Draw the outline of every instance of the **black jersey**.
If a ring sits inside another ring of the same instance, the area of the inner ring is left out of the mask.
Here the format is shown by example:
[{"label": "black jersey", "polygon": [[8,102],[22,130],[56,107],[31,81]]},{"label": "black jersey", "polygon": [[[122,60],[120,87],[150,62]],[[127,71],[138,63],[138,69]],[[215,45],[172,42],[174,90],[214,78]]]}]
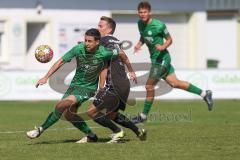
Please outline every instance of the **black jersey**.
[{"label": "black jersey", "polygon": [[[114,90],[121,98],[125,99],[124,97],[129,95],[122,95],[124,94],[130,90],[130,83],[125,71],[125,67],[122,61],[118,58],[119,59],[111,60],[109,63],[106,82],[105,88],[110,90]],[[106,36],[101,38],[101,44],[106,47],[109,48],[120,50],[121,49],[121,45],[119,40],[116,38],[112,36]]]}]

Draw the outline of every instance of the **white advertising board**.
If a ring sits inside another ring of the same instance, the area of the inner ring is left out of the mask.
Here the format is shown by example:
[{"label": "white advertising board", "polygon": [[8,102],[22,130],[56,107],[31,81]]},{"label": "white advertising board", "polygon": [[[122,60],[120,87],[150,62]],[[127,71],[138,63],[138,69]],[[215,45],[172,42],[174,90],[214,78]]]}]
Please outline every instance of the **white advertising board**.
[{"label": "white advertising board", "polygon": [[[39,78],[40,78],[46,73],[41,71],[37,72],[23,71],[0,71],[0,100],[57,100],[62,97],[62,93],[59,93],[52,89],[48,84],[35,88],[35,84]],[[213,97],[217,99],[240,99],[240,70],[196,70],[192,71],[186,70],[180,70],[175,72],[179,79],[185,80],[190,82],[203,89],[211,89],[213,92]],[[178,89],[174,89],[169,92],[163,95],[156,95],[157,99],[194,99],[201,98],[197,95],[191,94],[187,92]],[[138,94],[137,98],[143,99],[145,96],[144,83],[142,84],[138,84],[138,92],[140,90],[142,94]],[[70,82],[72,77],[73,76],[67,76],[66,82]],[[136,90],[132,87],[131,91],[133,96]],[[161,86],[159,89],[161,90]]]}]

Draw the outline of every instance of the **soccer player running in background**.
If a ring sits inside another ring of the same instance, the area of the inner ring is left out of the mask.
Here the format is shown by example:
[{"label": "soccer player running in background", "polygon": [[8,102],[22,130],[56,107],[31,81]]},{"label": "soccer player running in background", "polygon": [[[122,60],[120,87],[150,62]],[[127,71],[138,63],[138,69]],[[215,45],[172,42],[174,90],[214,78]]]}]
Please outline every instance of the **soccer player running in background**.
[{"label": "soccer player running in background", "polygon": [[[127,128],[131,129],[137,136],[141,140],[146,140],[147,133],[145,129],[140,129],[133,123],[123,114],[118,111],[119,109],[125,111],[126,104],[130,90],[130,83],[125,71],[124,63],[126,65],[129,72],[130,77],[136,84],[136,76],[133,70],[128,58],[122,49],[121,50],[120,42],[117,38],[112,35],[114,33],[116,26],[116,22],[112,18],[103,16],[100,20],[98,24],[98,29],[102,35],[101,42],[102,45],[108,48],[115,49],[119,50],[119,58],[111,61],[110,60],[107,68],[102,71],[100,81],[100,89],[96,95],[92,105],[91,106],[88,111],[88,115],[94,119],[94,121],[101,125],[110,129],[115,133],[117,128],[114,127],[108,118],[108,116],[115,122],[120,125]],[[124,135],[123,131],[112,135],[112,139],[108,143],[115,143],[119,141]],[[106,114],[101,112],[105,107],[107,110]],[[106,79],[106,84],[104,83]]]},{"label": "soccer player running in background", "polygon": [[88,29],[85,34],[85,41],[75,46],[56,62],[50,69],[45,76],[36,83],[36,87],[45,84],[51,75],[55,73],[63,64],[69,62],[74,58],[76,59],[76,71],[74,76],[69,87],[65,93],[61,101],[57,103],[53,112],[51,112],[43,124],[31,131],[27,132],[27,136],[32,139],[38,137],[46,130],[60,119],[63,114],[64,118],[70,122],[74,126],[84,133],[85,133],[88,141],[97,141],[97,137],[91,130],[81,117],[77,115],[77,110],[80,105],[91,97],[94,96],[98,86],[99,76],[106,63],[113,57],[111,56],[117,56],[118,53],[99,45],[101,36],[99,31],[96,29]]},{"label": "soccer player running in background", "polygon": [[147,120],[147,116],[152,106],[154,99],[154,95],[155,89],[154,89],[159,80],[160,79],[164,79],[168,84],[174,88],[178,88],[200,96],[205,100],[208,106],[208,110],[211,111],[213,107],[212,94],[210,90],[203,91],[203,90],[188,82],[180,80],[176,77],[173,66],[171,64],[171,58],[169,53],[167,49],[172,43],[172,39],[164,23],[156,19],[151,17],[151,6],[148,1],[143,1],[138,4],[138,14],[140,19],[138,22],[138,27],[140,34],[140,39],[134,49],[135,52],[138,52],[143,44],[145,43],[149,49],[151,61],[152,65],[151,66],[149,77],[146,83],[146,97],[143,111],[138,116],[133,118],[132,121],[135,123],[139,123]]}]

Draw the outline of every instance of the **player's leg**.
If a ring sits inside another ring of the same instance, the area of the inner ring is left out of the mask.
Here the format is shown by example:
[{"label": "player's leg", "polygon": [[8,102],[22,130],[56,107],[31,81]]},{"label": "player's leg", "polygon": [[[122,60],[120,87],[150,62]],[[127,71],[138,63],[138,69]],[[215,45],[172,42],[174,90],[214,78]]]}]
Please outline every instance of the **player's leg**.
[{"label": "player's leg", "polygon": [[213,107],[212,92],[209,90],[204,91],[196,86],[186,81],[179,80],[176,76],[176,75],[174,72],[172,73],[166,77],[166,79],[167,83],[173,87],[173,88],[177,88],[187,91],[191,93],[196,94],[202,97],[203,97],[203,98],[206,102],[208,106],[209,111],[211,111]]},{"label": "player's leg", "polygon": [[82,143],[91,142],[95,142],[99,139],[98,138],[95,133],[92,132],[92,131],[86,123],[77,113],[77,112],[79,105],[77,104],[73,104],[73,105],[64,111],[64,118],[67,120],[74,126],[84,133],[85,133],[86,136],[85,137],[80,140],[82,141],[78,141],[75,143]]},{"label": "player's leg", "polygon": [[122,126],[126,128],[128,128],[132,130],[136,135],[139,139],[143,141],[146,140],[147,136],[147,131],[145,129],[141,129],[136,126],[130,119],[123,114],[117,111],[114,111],[107,115],[113,120],[113,121]]},{"label": "player's leg", "polygon": [[95,122],[104,127],[108,128],[114,133],[122,132],[121,131],[121,129],[112,122],[106,114],[102,113],[100,109],[98,109],[94,104],[90,104],[92,105],[89,108],[87,114],[88,112],[89,117],[91,117]]},{"label": "player's leg", "polygon": [[[30,138],[36,138],[40,136],[43,132],[59,120],[64,112],[68,112],[68,111],[72,106],[72,109],[77,106],[78,102],[74,95],[70,95],[68,96],[56,104],[54,111],[50,113],[44,123],[39,127],[38,127],[31,131],[27,132],[27,136]],[[73,117],[78,119],[78,120],[74,122],[71,122],[74,126],[86,134],[92,136],[93,138],[91,139],[95,139],[96,136],[87,125],[79,116],[77,116]],[[76,109],[75,110],[76,112]]]},{"label": "player's leg", "polygon": [[104,90],[99,90],[95,97],[93,103],[88,110],[88,114],[94,121],[100,125],[104,126],[104,127],[108,128],[113,131],[112,138],[108,143],[115,143],[122,139],[125,135],[122,129],[112,122],[110,118],[105,114],[101,112],[104,109],[110,110],[115,108],[115,106],[118,106],[119,101],[114,93],[107,91],[103,89]]},{"label": "player's leg", "polygon": [[36,138],[40,136],[43,131],[47,129],[55,123],[60,119],[64,111],[73,104],[76,102],[74,100],[69,98],[70,99],[65,99],[58,102],[55,107],[54,111],[50,113],[44,123],[39,127],[34,129],[34,130],[27,132],[27,136],[30,138]]},{"label": "player's leg", "polygon": [[[124,100],[120,100],[120,102],[117,107],[117,108],[114,109],[110,111],[108,111],[108,117],[118,124],[126,128],[128,128],[132,130],[136,135],[139,135],[139,130],[137,126],[129,120],[126,116],[119,112],[118,111],[120,110],[125,111],[126,105],[127,104],[122,101]],[[126,101],[125,99],[124,101]]]},{"label": "player's leg", "polygon": [[119,142],[123,137],[124,139],[125,134],[121,128],[120,128],[111,121],[111,120],[107,115],[107,114],[102,113],[101,110],[100,110],[93,104],[92,104],[88,111],[88,115],[97,123],[102,126],[110,129],[111,131],[112,129],[113,134],[111,136],[112,139],[108,142],[106,143],[115,143]]},{"label": "player's leg", "polygon": [[132,119],[132,122],[136,124],[139,123],[141,123],[147,120],[147,116],[150,111],[153,104],[155,93],[155,87],[159,80],[160,79],[164,77],[168,72],[168,67],[167,67],[169,63],[167,60],[163,63],[159,64],[159,63],[152,64],[150,72],[149,77],[146,84],[146,97],[143,110],[140,114]]},{"label": "player's leg", "polygon": [[158,82],[158,80],[149,78],[147,81],[145,88],[146,88],[146,98],[143,110],[143,112],[146,116],[150,111],[154,100],[155,92],[155,87]]},{"label": "player's leg", "polygon": [[155,93],[155,87],[158,81],[158,80],[150,78],[147,81],[145,88],[146,88],[146,98],[144,103],[144,107],[142,113],[141,113],[137,116],[132,119],[132,122],[136,124],[139,123],[143,122],[147,120],[147,116],[150,111],[153,104]]}]

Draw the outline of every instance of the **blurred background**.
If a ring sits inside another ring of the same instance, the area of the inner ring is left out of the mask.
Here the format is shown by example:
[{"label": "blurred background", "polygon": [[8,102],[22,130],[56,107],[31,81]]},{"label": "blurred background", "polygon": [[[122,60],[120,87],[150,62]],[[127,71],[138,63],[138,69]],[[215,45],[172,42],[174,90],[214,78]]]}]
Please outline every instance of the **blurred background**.
[{"label": "blurred background", "polygon": [[[0,100],[55,100],[61,98],[61,94],[53,90],[47,85],[43,86],[38,89],[34,88],[36,81],[44,75],[52,64],[66,52],[83,39],[84,32],[91,27],[97,27],[100,16],[109,16],[114,18],[117,23],[115,36],[122,40],[128,40],[133,43],[132,47],[126,50],[126,52],[132,63],[150,63],[149,54],[145,45],[139,54],[133,54],[133,48],[139,39],[139,34],[137,26],[138,17],[137,12],[137,6],[140,1],[135,0],[43,0],[0,0]],[[149,0],[152,6],[152,13],[154,17],[166,23],[169,31],[173,38],[173,43],[169,49],[172,59],[172,63],[179,78],[189,81],[204,89],[211,89],[214,93],[214,98],[219,99],[240,99],[240,93],[240,11],[240,0]],[[52,61],[46,64],[42,64],[35,60],[34,54],[35,48],[41,44],[47,44],[51,46],[54,51],[54,57]],[[169,99],[182,99],[197,98],[199,97],[177,90],[171,92],[158,98]],[[138,75],[142,74],[136,68]]]}]

